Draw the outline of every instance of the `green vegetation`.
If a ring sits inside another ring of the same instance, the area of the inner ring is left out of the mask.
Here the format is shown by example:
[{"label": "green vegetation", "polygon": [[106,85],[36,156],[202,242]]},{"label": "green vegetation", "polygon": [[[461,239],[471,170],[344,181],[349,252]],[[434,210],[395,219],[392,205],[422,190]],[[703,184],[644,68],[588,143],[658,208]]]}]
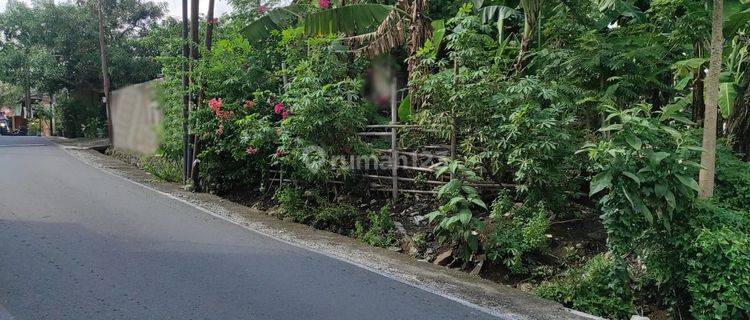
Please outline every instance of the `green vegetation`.
[{"label": "green vegetation", "polygon": [[[200,60],[192,61],[188,91],[182,87],[183,67],[182,44],[175,21],[162,17],[161,7],[134,1],[114,2],[108,23],[114,86],[153,78],[161,67],[158,97],[165,116],[161,128],[161,155],[140,165],[164,180],[176,180],[180,172],[175,164],[183,160],[183,94],[190,94],[196,105],[189,115],[189,130],[198,140],[199,182],[204,190],[227,196],[240,195],[264,200],[273,193],[280,218],[351,236],[374,246],[410,245],[426,260],[447,252],[454,256],[444,264],[535,289],[540,295],[587,312],[618,319],[642,312],[665,313],[676,319],[742,319],[750,317],[750,262],[747,248],[750,210],[750,53],[750,5],[744,1],[714,1],[722,11],[702,0],[604,1],[593,0],[449,1],[364,1],[349,5],[328,1],[294,1],[288,7],[238,0],[233,13],[200,25],[214,27],[211,49],[201,46]],[[96,47],[90,7],[74,4],[35,4],[30,7],[14,2],[1,17],[0,79],[22,92],[29,88],[64,93],[59,103],[66,136],[101,136],[103,114],[99,104],[97,51],[75,49]],[[402,184],[418,190],[403,192],[397,202],[387,204],[389,168],[357,168],[358,161],[389,153],[388,138],[359,134],[390,122],[390,99],[397,102],[399,125],[396,146],[412,155],[430,153],[431,163],[409,173],[399,168]],[[16,23],[42,20],[63,16],[58,32],[46,33],[36,24],[23,26]]]},{"label": "green vegetation", "polygon": [[[59,108],[53,112],[60,122],[60,134],[69,137],[100,137],[106,135],[106,113],[101,102],[102,92],[102,76],[98,38],[98,23],[93,4],[87,1],[71,3],[34,2],[29,5],[21,1],[9,1],[0,16],[0,66],[0,82],[13,87],[14,95],[12,105],[21,100],[27,92],[59,96]],[[143,82],[157,78],[161,65],[155,58],[161,53],[163,37],[173,37],[177,33],[165,34],[170,25],[176,25],[176,21],[165,16],[166,5],[140,0],[104,1],[105,21],[105,39],[109,51],[111,82],[113,90],[125,85]]]},{"label": "green vegetation", "polygon": [[390,216],[390,207],[386,205],[381,208],[379,212],[368,212],[368,222],[357,221],[355,225],[354,237],[361,241],[377,247],[388,247],[397,243],[395,225]]},{"label": "green vegetation", "polygon": [[611,273],[614,267],[611,259],[601,254],[592,258],[579,268],[570,269],[558,279],[544,283],[537,289],[537,293],[542,297],[562,302],[577,310],[593,314],[601,315],[613,319],[627,319],[633,313],[634,305],[631,292],[621,287],[609,286],[612,278]]}]

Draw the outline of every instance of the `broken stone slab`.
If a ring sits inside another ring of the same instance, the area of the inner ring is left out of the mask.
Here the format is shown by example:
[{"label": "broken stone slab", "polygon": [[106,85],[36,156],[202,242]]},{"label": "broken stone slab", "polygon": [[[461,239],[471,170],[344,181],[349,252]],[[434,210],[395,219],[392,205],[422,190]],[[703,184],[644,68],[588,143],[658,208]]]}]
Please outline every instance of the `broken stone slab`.
[{"label": "broken stone slab", "polygon": [[433,260],[433,264],[440,265],[444,265],[448,263],[450,261],[446,261],[452,257],[452,249],[449,249],[437,255],[434,261]]}]

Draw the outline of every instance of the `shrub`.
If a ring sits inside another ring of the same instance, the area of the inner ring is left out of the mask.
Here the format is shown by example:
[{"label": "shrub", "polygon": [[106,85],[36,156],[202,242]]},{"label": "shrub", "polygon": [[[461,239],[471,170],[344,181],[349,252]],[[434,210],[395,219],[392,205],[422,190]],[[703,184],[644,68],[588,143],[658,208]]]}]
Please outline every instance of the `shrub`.
[{"label": "shrub", "polygon": [[603,137],[596,143],[587,143],[582,150],[588,153],[597,174],[591,178],[590,195],[602,194],[598,202],[602,211],[601,219],[608,236],[608,246],[612,254],[616,277],[612,278],[613,285],[624,286],[627,281],[627,263],[623,257],[634,255],[641,259],[655,285],[653,289],[670,305],[682,305],[684,298],[680,276],[682,265],[675,263],[683,251],[682,235],[690,235],[690,229],[684,226],[690,217],[690,208],[698,187],[693,177],[697,175],[699,164],[691,161],[700,149],[691,138],[680,130],[681,117],[664,112],[661,119],[650,117],[651,105],[643,104],[623,111],[610,106],[607,121],[611,124],[598,130]]},{"label": "shrub", "polygon": [[470,260],[471,256],[480,250],[479,232],[483,229],[483,222],[474,216],[473,210],[482,209],[486,210],[487,206],[480,198],[476,189],[468,184],[479,179],[476,174],[459,161],[450,160],[436,170],[436,176],[439,177],[449,172],[451,180],[437,189],[437,199],[443,203],[437,210],[426,215],[430,222],[438,221],[435,231],[439,242],[443,243],[450,239],[451,244],[458,246],[459,257],[466,261]]},{"label": "shrub", "polygon": [[374,212],[369,212],[368,217],[368,224],[365,224],[358,220],[355,225],[354,237],[361,241],[377,247],[388,247],[394,245],[397,241],[395,237],[395,225],[390,216],[390,206],[387,205],[382,207],[378,213]]},{"label": "shrub", "polygon": [[718,203],[728,207],[740,210],[750,210],[750,163],[742,161],[741,158],[734,154],[725,146],[721,144],[717,147],[716,182],[715,197]]},{"label": "shrub", "polygon": [[356,208],[349,204],[345,203],[331,203],[324,200],[322,201],[318,200],[321,204],[315,213],[312,219],[311,225],[316,228],[344,234],[348,234],[353,229],[358,216],[358,212]]},{"label": "shrub", "polygon": [[281,218],[287,217],[292,218],[294,221],[308,224],[314,213],[312,209],[306,207],[305,198],[304,200],[302,191],[295,187],[291,186],[284,186],[278,189],[277,189],[274,195],[274,199],[279,203],[281,210]]},{"label": "shrub", "polygon": [[692,300],[690,312],[697,319],[746,319],[750,317],[750,234],[725,226],[715,230],[702,230],[697,236],[691,246],[691,253],[687,263],[687,275],[685,280]]},{"label": "shrub", "polygon": [[506,192],[502,192],[493,203],[490,218],[492,222],[491,228],[488,232],[485,248],[487,255],[490,260],[500,261],[514,272],[523,272],[523,259],[526,254],[545,249],[547,242],[546,233],[549,226],[549,217],[543,204],[515,206]]},{"label": "shrub", "polygon": [[142,168],[143,170],[164,181],[171,182],[178,182],[182,181],[182,165],[180,162],[168,159],[160,155],[153,156],[144,156],[140,157],[138,167]]},{"label": "shrub", "polygon": [[632,296],[628,290],[621,287],[614,287],[610,285],[613,267],[613,262],[603,254],[599,254],[588,261],[581,267],[568,270],[563,276],[555,280],[542,283],[537,290],[537,294],[544,298],[557,301],[571,308],[596,315],[616,319],[626,319],[635,312]]}]

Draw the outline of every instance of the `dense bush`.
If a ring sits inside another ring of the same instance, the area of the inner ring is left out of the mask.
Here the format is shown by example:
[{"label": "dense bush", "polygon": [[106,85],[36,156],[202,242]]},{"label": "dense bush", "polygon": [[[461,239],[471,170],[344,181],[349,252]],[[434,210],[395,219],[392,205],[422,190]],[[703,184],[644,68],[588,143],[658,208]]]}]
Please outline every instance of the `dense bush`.
[{"label": "dense bush", "polygon": [[542,284],[537,290],[537,294],[545,298],[558,301],[569,307],[585,312],[614,319],[628,319],[630,315],[635,314],[634,302],[631,293],[621,287],[611,286],[613,264],[612,260],[603,254],[594,257],[581,267],[568,270],[564,275],[557,279]]},{"label": "dense bush", "polygon": [[[608,235],[608,245],[613,254],[615,266],[619,269],[620,276],[612,281],[625,279],[626,261],[621,258],[633,253],[642,259],[664,296],[679,300],[674,294],[679,279],[675,276],[681,266],[674,264],[681,244],[674,234],[677,223],[681,223],[688,218],[690,205],[699,186],[692,177],[696,175],[699,165],[691,161],[698,150],[688,136],[658,119],[648,117],[651,106],[642,105],[621,111],[612,108],[607,119],[611,124],[599,130],[602,138],[595,143],[587,143],[582,150],[587,152],[597,173],[591,180],[590,195],[602,194],[598,201],[602,211],[601,218]],[[666,113],[662,116],[666,120],[680,119]]]},{"label": "dense bush", "polygon": [[729,226],[725,226],[712,230],[708,229],[700,230],[690,247],[689,252],[692,257],[688,258],[687,263],[686,282],[691,299],[690,312],[697,319],[747,319],[750,315],[750,236],[747,230],[738,230]]},{"label": "dense bush", "polygon": [[727,147],[723,145],[719,145],[717,149],[717,159],[716,186],[715,195],[717,203],[739,210],[750,211],[750,163],[744,162],[736,155],[729,151]]},{"label": "dense bush", "polygon": [[366,222],[357,221],[355,225],[354,237],[368,244],[379,247],[388,247],[393,245],[397,242],[395,225],[390,216],[390,206],[386,205],[381,208],[379,212],[368,212],[368,221]]},{"label": "dense bush", "polygon": [[541,251],[546,247],[547,241],[546,235],[549,224],[549,217],[544,205],[540,203],[516,206],[507,192],[501,192],[497,199],[493,202],[490,216],[491,222],[490,228],[487,232],[487,237],[485,248],[488,259],[500,261],[512,271],[519,273],[523,271],[523,266],[528,265],[522,260],[530,253]]}]

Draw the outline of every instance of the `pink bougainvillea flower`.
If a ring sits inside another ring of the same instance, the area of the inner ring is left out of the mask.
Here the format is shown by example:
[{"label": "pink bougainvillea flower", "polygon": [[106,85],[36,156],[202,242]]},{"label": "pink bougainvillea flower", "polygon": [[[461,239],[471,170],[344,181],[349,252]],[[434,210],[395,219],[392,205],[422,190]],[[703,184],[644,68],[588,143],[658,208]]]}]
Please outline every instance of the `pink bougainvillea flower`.
[{"label": "pink bougainvillea flower", "polygon": [[259,150],[251,146],[249,146],[248,148],[247,146],[246,153],[249,155],[253,155],[257,153],[258,151]]},{"label": "pink bougainvillea flower", "polygon": [[328,9],[330,6],[330,0],[318,0],[318,6],[323,9]]},{"label": "pink bougainvillea flower", "polygon": [[274,113],[277,114],[282,114],[285,110],[284,105],[281,103],[276,103],[274,107]]},{"label": "pink bougainvillea flower", "polygon": [[285,110],[286,111],[283,111],[281,115],[282,115],[282,119],[284,119],[288,118],[290,114],[289,113],[289,112]]},{"label": "pink bougainvillea flower", "polygon": [[267,11],[267,7],[265,5],[261,5],[256,9],[258,13],[262,14],[266,12]]},{"label": "pink bougainvillea flower", "polygon": [[214,98],[209,101],[209,108],[210,108],[212,112],[216,113],[221,110],[222,103],[222,99],[220,98]]},{"label": "pink bougainvillea flower", "polygon": [[251,100],[246,100],[244,104],[247,109],[252,109],[254,105],[254,102]]}]

